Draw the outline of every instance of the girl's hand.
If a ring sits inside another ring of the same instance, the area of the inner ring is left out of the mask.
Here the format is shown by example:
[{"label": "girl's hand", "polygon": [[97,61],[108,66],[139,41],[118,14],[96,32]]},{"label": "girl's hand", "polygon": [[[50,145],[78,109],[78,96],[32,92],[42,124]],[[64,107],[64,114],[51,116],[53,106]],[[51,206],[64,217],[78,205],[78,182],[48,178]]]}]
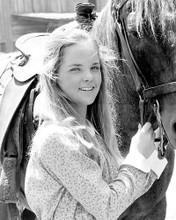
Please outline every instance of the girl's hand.
[{"label": "girl's hand", "polygon": [[147,122],[146,122],[142,128],[139,124],[138,131],[133,137],[131,142],[130,149],[131,153],[132,151],[134,152],[136,151],[142,154],[146,159],[150,157],[150,156],[156,148],[155,143],[154,145],[155,134],[152,128],[151,123]]}]

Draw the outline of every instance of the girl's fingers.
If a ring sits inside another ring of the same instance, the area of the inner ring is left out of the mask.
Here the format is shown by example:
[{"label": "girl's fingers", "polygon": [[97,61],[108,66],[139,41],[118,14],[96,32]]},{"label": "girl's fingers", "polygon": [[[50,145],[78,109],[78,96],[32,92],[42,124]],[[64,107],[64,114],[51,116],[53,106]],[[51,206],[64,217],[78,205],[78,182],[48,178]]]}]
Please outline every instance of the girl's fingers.
[{"label": "girl's fingers", "polygon": [[156,136],[155,132],[153,132],[153,138],[155,141]]},{"label": "girl's fingers", "polygon": [[155,151],[156,150],[157,150],[159,146],[159,144],[154,142]]},{"label": "girl's fingers", "polygon": [[152,127],[150,122],[146,122],[142,128],[142,129],[144,132],[149,131]]},{"label": "girl's fingers", "polygon": [[142,128],[141,131],[144,132],[150,133],[152,140],[154,140],[156,136],[155,132],[153,130],[152,126],[150,122],[146,122]]},{"label": "girl's fingers", "polygon": [[158,128],[154,131],[156,135],[156,137],[160,137],[160,128]]},{"label": "girl's fingers", "polygon": [[141,130],[142,127],[140,123],[138,125],[138,130]]}]

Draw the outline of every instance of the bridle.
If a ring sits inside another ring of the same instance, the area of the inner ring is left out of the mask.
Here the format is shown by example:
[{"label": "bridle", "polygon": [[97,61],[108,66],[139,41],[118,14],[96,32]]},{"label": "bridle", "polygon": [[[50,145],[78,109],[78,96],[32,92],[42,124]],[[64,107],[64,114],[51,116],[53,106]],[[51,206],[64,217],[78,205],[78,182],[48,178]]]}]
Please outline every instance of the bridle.
[{"label": "bridle", "polygon": [[117,37],[120,41],[122,49],[124,54],[125,60],[126,60],[136,88],[136,91],[139,97],[139,105],[141,122],[142,126],[145,122],[146,117],[146,107],[149,99],[152,99],[153,103],[153,109],[157,119],[158,125],[160,129],[160,138],[156,138],[155,140],[156,142],[160,142],[158,149],[158,155],[161,159],[165,156],[166,150],[166,145],[164,139],[166,139],[169,143],[169,139],[164,127],[162,121],[160,113],[160,107],[158,99],[157,101],[157,96],[159,95],[163,95],[169,93],[175,92],[176,90],[176,82],[172,82],[151,87],[148,84],[133,55],[130,45],[128,37],[126,25],[127,14],[126,3],[130,0],[122,0],[121,4],[116,5],[118,4],[113,3],[112,6],[112,13],[115,25],[115,29]]}]

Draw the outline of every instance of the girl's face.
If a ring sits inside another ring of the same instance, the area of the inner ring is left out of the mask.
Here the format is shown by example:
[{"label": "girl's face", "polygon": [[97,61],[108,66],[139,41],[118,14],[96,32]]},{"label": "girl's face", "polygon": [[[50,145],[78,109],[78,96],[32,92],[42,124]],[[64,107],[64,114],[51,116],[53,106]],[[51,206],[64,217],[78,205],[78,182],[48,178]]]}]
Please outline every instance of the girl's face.
[{"label": "girl's face", "polygon": [[65,93],[67,97],[75,103],[75,107],[78,114],[85,117],[87,109],[87,106],[93,103],[99,91],[102,79],[101,76],[99,55],[95,46],[92,41],[82,41],[72,46],[70,46],[64,49],[63,63],[61,65],[59,72],[59,84],[63,92]]}]

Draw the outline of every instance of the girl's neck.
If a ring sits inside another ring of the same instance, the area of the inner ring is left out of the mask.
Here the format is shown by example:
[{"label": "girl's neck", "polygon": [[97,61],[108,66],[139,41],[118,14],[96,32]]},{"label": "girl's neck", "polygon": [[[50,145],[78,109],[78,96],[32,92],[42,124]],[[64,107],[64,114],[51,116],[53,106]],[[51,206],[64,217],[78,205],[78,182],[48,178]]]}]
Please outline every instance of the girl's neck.
[{"label": "girl's neck", "polygon": [[87,109],[87,107],[83,106],[73,106],[74,109],[77,116],[77,120],[81,123],[86,123]]}]

